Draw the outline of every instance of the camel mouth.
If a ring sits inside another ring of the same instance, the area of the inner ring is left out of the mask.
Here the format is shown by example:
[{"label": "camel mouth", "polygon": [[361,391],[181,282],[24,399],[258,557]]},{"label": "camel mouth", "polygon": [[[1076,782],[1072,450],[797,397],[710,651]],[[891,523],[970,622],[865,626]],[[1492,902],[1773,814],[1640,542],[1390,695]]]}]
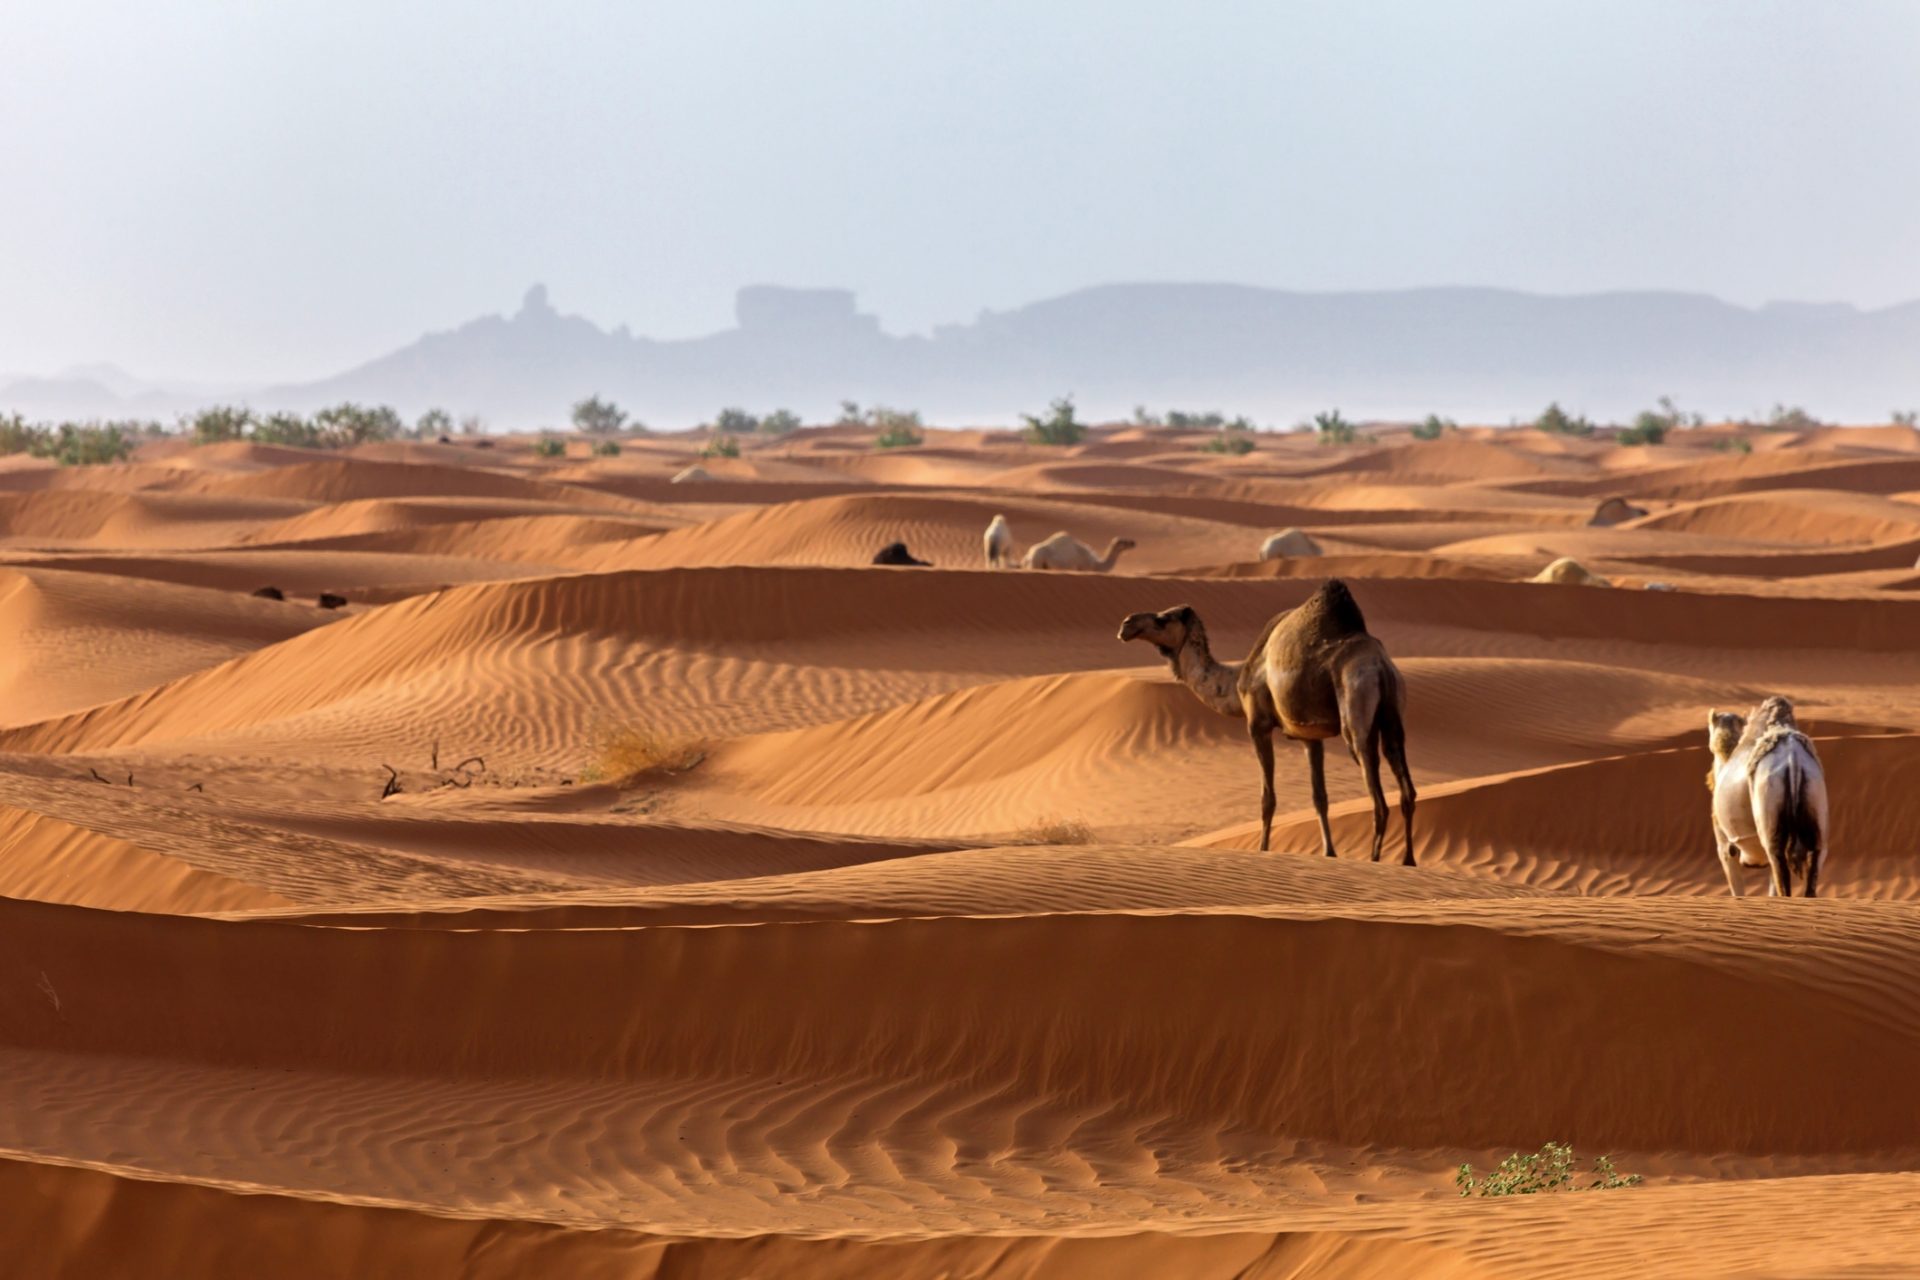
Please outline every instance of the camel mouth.
[{"label": "camel mouth", "polygon": [[1129,642],[1139,638],[1145,628],[1150,615],[1141,615],[1135,614],[1124,619],[1117,634],[1119,640],[1123,642]]}]

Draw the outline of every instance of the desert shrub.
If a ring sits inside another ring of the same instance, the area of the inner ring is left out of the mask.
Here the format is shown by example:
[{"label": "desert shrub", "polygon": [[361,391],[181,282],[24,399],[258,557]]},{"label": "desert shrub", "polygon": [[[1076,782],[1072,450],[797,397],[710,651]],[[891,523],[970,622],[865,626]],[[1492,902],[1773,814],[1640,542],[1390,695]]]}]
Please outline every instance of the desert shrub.
[{"label": "desert shrub", "polygon": [[432,440],[450,433],[453,427],[453,420],[450,414],[443,409],[435,407],[427,410],[417,419],[413,432],[414,436],[419,439]]},{"label": "desert shrub", "polygon": [[1191,411],[1169,410],[1164,417],[1166,425],[1173,428],[1197,430],[1208,429],[1217,429],[1225,426],[1227,421],[1224,414],[1218,411]]},{"label": "desert shrub", "polygon": [[876,430],[875,446],[879,448],[917,447],[924,443],[921,419],[918,411],[898,410],[883,406],[876,406],[867,413],[867,420]]},{"label": "desert shrub", "polygon": [[350,401],[319,410],[312,419],[321,447],[336,448],[395,439],[404,433],[404,424],[396,411],[387,406],[363,406]]},{"label": "desert shrub", "polygon": [[560,458],[566,455],[566,445],[564,440],[551,434],[544,434],[532,444],[532,451],[535,456],[543,458]]},{"label": "desert shrub", "polygon": [[1071,397],[1063,397],[1052,402],[1047,416],[1021,415],[1026,425],[1023,434],[1028,441],[1042,445],[1063,446],[1076,444],[1085,436],[1086,427],[1075,417],[1075,408]]},{"label": "desert shrub", "polygon": [[601,457],[617,457],[622,453],[621,446],[617,441],[610,439],[602,439],[594,443],[591,451],[594,456]]},{"label": "desert shrub", "polygon": [[1625,446],[1656,446],[1662,444],[1673,423],[1667,416],[1650,411],[1642,411],[1637,416],[1633,425],[1622,430],[1617,437],[1618,443]]},{"label": "desert shrub", "polygon": [[469,415],[460,419],[459,430],[461,435],[470,437],[485,434],[485,422],[477,415]]},{"label": "desert shrub", "polygon": [[256,424],[256,420],[249,408],[229,406],[213,406],[196,411],[186,422],[187,433],[194,444],[199,445],[243,439],[249,435]]},{"label": "desert shrub", "polygon": [[1819,420],[1799,406],[1788,406],[1776,403],[1770,411],[1765,426],[1770,430],[1786,431],[1811,429],[1822,425]]},{"label": "desert shrub", "polygon": [[864,421],[859,404],[852,400],[841,400],[840,405],[840,413],[835,425],[842,426],[858,426]]},{"label": "desert shrub", "polygon": [[1920,410],[1891,410],[1890,419],[1894,425],[1903,426],[1911,428],[1920,427]]},{"label": "desert shrub", "polygon": [[703,761],[706,754],[705,746],[697,740],[663,733],[646,726],[610,725],[596,729],[592,741],[592,754],[581,775],[587,781],[622,782],[653,769],[676,773],[691,769]]},{"label": "desert shrub", "polygon": [[1338,408],[1318,413],[1313,417],[1313,428],[1321,445],[1342,445],[1352,443],[1357,439],[1357,430],[1354,425],[1343,417]]},{"label": "desert shrub", "polygon": [[324,447],[325,442],[318,426],[297,414],[276,412],[254,422],[248,437],[259,443],[308,448]]},{"label": "desert shrub", "polygon": [[1725,452],[1737,452],[1741,454],[1751,454],[1753,449],[1751,441],[1741,438],[1726,438],[1715,443],[1714,449]]},{"label": "desert shrub", "polygon": [[730,435],[752,434],[758,427],[758,419],[740,408],[722,408],[715,418],[712,427],[718,432]]},{"label": "desert shrub", "polygon": [[1168,424],[1163,416],[1152,413],[1143,405],[1135,405],[1131,420],[1134,425],[1144,427],[1163,427]]},{"label": "desert shrub", "polygon": [[611,401],[605,401],[594,395],[575,403],[571,410],[571,420],[576,429],[592,434],[606,434],[619,431],[627,420],[627,414]]},{"label": "desert shrub", "polygon": [[45,434],[44,429],[31,425],[18,413],[0,416],[0,455],[32,453],[36,441]]},{"label": "desert shrub", "polygon": [[1593,424],[1583,416],[1567,414],[1556,402],[1552,402],[1532,424],[1535,428],[1546,433],[1578,437],[1590,437],[1594,431]]},{"label": "desert shrub", "polygon": [[1237,417],[1231,421],[1222,423],[1216,433],[1200,446],[1201,451],[1239,456],[1252,452],[1256,447],[1254,423],[1244,417]]},{"label": "desert shrub", "polygon": [[771,435],[782,435],[792,432],[803,425],[798,415],[791,411],[783,408],[766,415],[759,420],[757,428],[760,433]]},{"label": "desert shrub", "polygon": [[53,428],[40,428],[29,450],[36,456],[50,459],[62,466],[85,466],[122,461],[131,455],[136,442],[135,431],[120,423],[82,423],[64,422]]},{"label": "desert shrub", "polygon": [[1619,1175],[1608,1156],[1596,1157],[1591,1172],[1592,1180],[1582,1187],[1575,1182],[1573,1149],[1570,1144],[1548,1142],[1536,1153],[1514,1153],[1483,1178],[1475,1178],[1471,1164],[1462,1163],[1456,1174],[1455,1184],[1463,1198],[1476,1195],[1486,1197],[1552,1193],[1575,1190],[1612,1189],[1636,1185],[1642,1182],[1641,1175]]},{"label": "desert shrub", "polygon": [[704,458],[719,457],[738,458],[741,452],[739,442],[733,435],[721,433],[712,437],[702,449],[700,456]]},{"label": "desert shrub", "polygon": [[1087,844],[1092,842],[1092,831],[1088,824],[1081,819],[1050,816],[1021,830],[1015,843],[1033,845]]},{"label": "desert shrub", "polygon": [[1445,433],[1457,430],[1457,425],[1453,420],[1437,414],[1429,414],[1426,419],[1410,428],[1413,438],[1424,441],[1438,440]]}]

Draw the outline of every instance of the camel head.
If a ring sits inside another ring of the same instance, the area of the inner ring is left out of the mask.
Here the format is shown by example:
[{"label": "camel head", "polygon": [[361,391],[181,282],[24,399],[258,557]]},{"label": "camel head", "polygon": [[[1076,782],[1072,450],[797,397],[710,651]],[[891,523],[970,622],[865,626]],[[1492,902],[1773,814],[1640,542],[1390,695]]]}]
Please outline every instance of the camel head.
[{"label": "camel head", "polygon": [[1137,544],[1134,540],[1126,538],[1115,538],[1111,544],[1109,553],[1117,553],[1131,550],[1136,548]]},{"label": "camel head", "polygon": [[1792,702],[1783,696],[1773,695],[1762,701],[1750,715],[1749,721],[1758,731],[1777,725],[1783,725],[1790,728],[1798,727]]},{"label": "camel head", "polygon": [[1123,642],[1144,640],[1152,644],[1165,656],[1171,658],[1177,654],[1191,635],[1200,629],[1198,615],[1190,606],[1182,605],[1159,612],[1142,612],[1133,614],[1124,619],[1117,636]]},{"label": "camel head", "polygon": [[1746,718],[1736,713],[1714,710],[1709,711],[1708,724],[1710,750],[1717,761],[1723,761],[1734,751],[1746,728]]}]

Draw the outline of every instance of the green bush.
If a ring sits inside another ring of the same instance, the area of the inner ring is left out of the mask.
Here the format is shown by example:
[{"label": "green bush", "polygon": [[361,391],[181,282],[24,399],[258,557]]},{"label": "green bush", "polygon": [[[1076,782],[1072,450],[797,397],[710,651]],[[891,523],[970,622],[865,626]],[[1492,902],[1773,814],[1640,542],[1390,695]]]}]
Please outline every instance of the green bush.
[{"label": "green bush", "polygon": [[93,465],[122,461],[131,455],[136,442],[134,433],[119,423],[91,423],[81,424],[66,422],[41,437],[33,451],[38,456],[50,458],[62,466]]},{"label": "green bush", "polygon": [[1229,421],[1222,422],[1216,434],[1200,446],[1201,451],[1238,456],[1253,452],[1256,447],[1254,423],[1242,416]]},{"label": "green bush", "polygon": [[758,427],[758,421],[754,416],[739,408],[723,408],[716,417],[712,425],[713,429],[721,434],[734,435],[752,434]]},{"label": "green bush", "polygon": [[426,440],[433,440],[450,433],[454,427],[451,415],[443,409],[435,407],[427,410],[417,419],[413,433],[416,438]]},{"label": "green bush", "polygon": [[243,407],[214,406],[200,410],[189,419],[187,425],[188,433],[193,443],[199,445],[243,439],[249,435],[257,422],[251,411]]},{"label": "green bush", "polygon": [[1475,1196],[1489,1197],[1554,1193],[1565,1191],[1620,1188],[1641,1184],[1641,1175],[1619,1175],[1608,1155],[1596,1158],[1591,1172],[1592,1180],[1583,1187],[1575,1183],[1573,1147],[1548,1141],[1536,1154],[1514,1153],[1483,1178],[1476,1179],[1471,1165],[1463,1163],[1456,1172],[1455,1183],[1462,1197]]},{"label": "green bush", "polygon": [[563,458],[566,453],[566,444],[564,440],[551,434],[544,434],[531,445],[534,455],[541,458]]},{"label": "green bush", "polygon": [[576,429],[591,434],[608,434],[619,431],[627,421],[627,414],[611,401],[603,401],[596,395],[575,403],[571,411],[571,420]]},{"label": "green bush", "polygon": [[617,441],[610,439],[603,439],[595,442],[592,447],[592,456],[603,457],[619,457],[622,451],[621,446]]},{"label": "green bush", "polygon": [[1338,408],[1318,413],[1314,416],[1313,426],[1321,445],[1341,445],[1353,443],[1357,438],[1357,428],[1342,416]]},{"label": "green bush", "polygon": [[787,409],[779,409],[760,419],[757,425],[758,431],[763,434],[776,435],[783,435],[799,428],[802,424],[798,415]]},{"label": "green bush", "polygon": [[296,414],[280,412],[254,422],[249,438],[260,443],[306,448],[326,447],[318,426]]},{"label": "green bush", "polygon": [[485,423],[478,415],[469,415],[460,419],[459,430],[461,435],[471,437],[485,434]]},{"label": "green bush", "polygon": [[1787,406],[1777,403],[1770,412],[1766,425],[1769,430],[1787,431],[1812,429],[1822,425],[1819,420],[1799,406]]},{"label": "green bush", "polygon": [[365,407],[349,401],[318,411],[311,420],[323,447],[336,448],[395,439],[404,433],[404,424],[395,410],[386,406]]},{"label": "green bush", "polygon": [[6,455],[33,452],[36,441],[45,434],[44,429],[30,425],[18,412],[10,415],[0,415],[0,455]]},{"label": "green bush", "polygon": [[859,404],[851,400],[842,400],[840,404],[840,414],[835,425],[842,426],[857,426],[862,424],[863,418]]},{"label": "green bush", "polygon": [[875,406],[866,415],[868,423],[877,431],[875,446],[879,448],[893,448],[916,447],[924,443],[921,418],[918,411],[898,410],[883,406]]},{"label": "green bush", "polygon": [[1228,424],[1224,414],[1218,411],[1190,411],[1168,410],[1165,416],[1165,425],[1177,429],[1202,430],[1218,429]]},{"label": "green bush", "polygon": [[702,450],[700,456],[704,458],[721,457],[736,458],[740,456],[741,450],[737,438],[731,434],[721,433],[710,439]]},{"label": "green bush", "polygon": [[1920,410],[1891,410],[1890,419],[1894,425],[1912,428],[1920,427]]},{"label": "green bush", "polygon": [[1085,435],[1086,427],[1076,419],[1074,405],[1070,396],[1052,401],[1048,416],[1021,415],[1026,425],[1023,435],[1032,443],[1054,446],[1066,446],[1078,443]]},{"label": "green bush", "polygon": [[1546,433],[1577,437],[1591,437],[1594,431],[1593,424],[1583,416],[1568,415],[1556,402],[1552,402],[1533,423],[1535,428]]},{"label": "green bush", "polygon": [[1715,443],[1714,449],[1725,452],[1737,452],[1744,455],[1752,453],[1753,449],[1751,441],[1741,438],[1726,438]]},{"label": "green bush", "polygon": [[1457,425],[1452,419],[1443,417],[1437,414],[1429,414],[1425,420],[1411,428],[1411,436],[1417,440],[1428,441],[1437,440],[1444,434],[1457,430]]},{"label": "green bush", "polygon": [[1669,418],[1651,411],[1643,411],[1637,415],[1633,425],[1621,431],[1617,437],[1618,443],[1624,446],[1661,445],[1673,424]]}]

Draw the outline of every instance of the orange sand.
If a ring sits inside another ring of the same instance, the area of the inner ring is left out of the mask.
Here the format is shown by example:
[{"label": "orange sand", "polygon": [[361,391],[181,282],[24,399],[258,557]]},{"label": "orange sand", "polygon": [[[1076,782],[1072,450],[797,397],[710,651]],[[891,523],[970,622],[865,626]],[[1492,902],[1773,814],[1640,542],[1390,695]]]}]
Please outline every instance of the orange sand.
[{"label": "orange sand", "polygon": [[[1910,1275],[1920,1252],[1920,855],[1919,467],[1911,431],[1755,436],[1751,455],[1716,450],[1717,428],[1651,450],[1476,430],[1430,444],[1392,436],[1338,451],[1283,437],[1242,458],[1198,453],[1196,436],[1132,429],[1052,451],[969,430],[889,453],[835,429],[756,444],[687,485],[688,441],[636,440],[617,458],[536,459],[526,443],[373,446],[347,455],[160,441],[129,465],[65,471],[16,459],[0,470],[0,1246],[6,1275],[1119,1278]],[[1364,862],[1370,815],[1350,761],[1330,763],[1338,860],[1321,859],[1298,752],[1283,746],[1274,854],[1257,854],[1258,773],[1241,724],[1208,711],[1115,627],[1128,612],[1192,603],[1229,659],[1329,572],[1343,576],[1407,676],[1419,868]],[[1829,769],[1835,819],[1825,901],[1728,900],[1706,822],[1704,717],[1775,691],[1794,697]],[[1451,1172],[1553,1139],[1647,1177],[1638,1189],[1511,1200],[1460,1200]],[[980,535],[1003,512],[1022,547],[1056,530],[1139,542],[1112,576],[986,571]],[[672,766],[609,777],[606,743],[639,733],[666,743]],[[1287,525],[1308,530],[1325,557],[1259,564],[1260,540]],[[1524,582],[1563,554],[1614,582],[1612,589]],[[1586,526],[1595,503],[1617,493],[1650,513],[1611,529]],[[872,568],[872,553],[900,538],[933,569]]]}]

